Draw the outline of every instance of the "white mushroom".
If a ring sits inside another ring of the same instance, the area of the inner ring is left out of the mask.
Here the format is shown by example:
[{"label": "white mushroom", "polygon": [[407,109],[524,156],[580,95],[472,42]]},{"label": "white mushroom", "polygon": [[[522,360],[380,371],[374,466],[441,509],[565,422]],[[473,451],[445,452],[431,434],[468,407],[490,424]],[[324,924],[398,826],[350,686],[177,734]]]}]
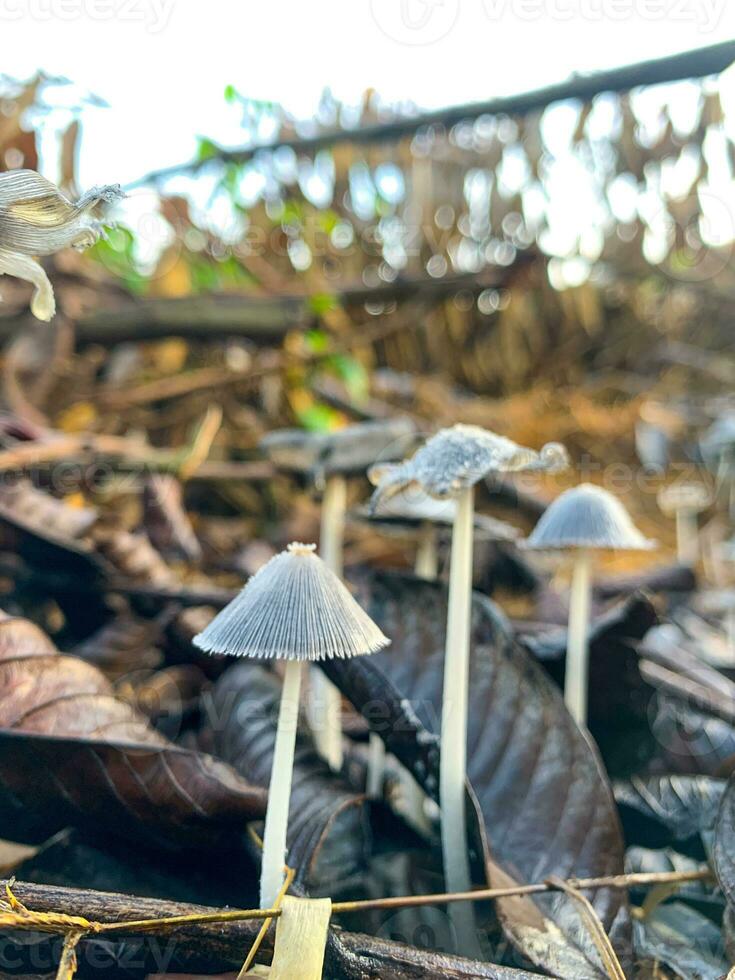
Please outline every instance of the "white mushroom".
[{"label": "white mushroom", "polygon": [[710,471],[716,474],[718,493],[720,487],[724,487],[728,497],[728,505],[731,517],[735,519],[735,412],[731,409],[721,414],[700,439],[700,447],[704,460]]},{"label": "white mushroom", "polygon": [[208,653],[286,661],[271,775],[263,844],[260,900],[262,909],[271,907],[283,883],[289,808],[300,690],[304,663],[336,658],[349,658],[374,652],[386,646],[389,641],[315,552],[315,546],[293,543],[261,568],[234,600],[230,602],[194,640],[196,646]]},{"label": "white mushroom", "polygon": [[679,561],[683,563],[695,563],[699,558],[698,515],[709,507],[712,502],[710,493],[704,485],[697,483],[675,483],[660,490],[657,498],[659,507],[666,516],[674,517],[676,522],[677,554]]},{"label": "white mushroom", "polygon": [[[275,430],[261,440],[260,447],[279,469],[306,474],[322,492],[320,552],[325,563],[341,579],[343,572],[343,544],[347,491],[347,476],[361,473],[378,458],[397,459],[416,443],[416,427],[409,418],[400,417],[392,419],[362,423],[329,432],[313,433],[298,429]],[[335,686],[319,670],[312,670],[309,679],[309,714],[318,751],[336,772],[342,767],[343,755],[341,713],[341,697]]]},{"label": "white mushroom", "polygon": [[572,552],[575,557],[570,599],[565,680],[565,703],[578,724],[586,724],[588,695],[588,640],[592,555],[597,550],[649,550],[657,544],[645,538],[635,526],[621,502],[602,488],[589,484],[582,484],[563,493],[547,508],[532,533],[522,546],[529,549]]},{"label": "white mushroom", "polygon": [[494,472],[511,472],[525,470],[561,471],[568,466],[568,458],[565,448],[557,443],[549,443],[539,452],[521,446],[509,439],[475,425],[458,424],[434,434],[410,459],[398,464],[389,463],[372,467],[369,476],[377,488],[373,496],[372,507],[375,512],[382,501],[410,487],[419,487],[432,496],[440,498],[457,495],[463,490],[470,489],[479,481]]},{"label": "white mushroom", "polygon": [[[555,472],[568,466],[567,452],[559,444],[548,444],[539,453],[477,426],[460,424],[440,431],[426,442],[411,459],[399,464],[374,466],[368,476],[377,487],[370,504],[374,513],[391,497],[410,488],[417,488],[437,498],[455,497],[451,554],[441,728],[440,790],[442,841],[445,880],[448,891],[466,891],[471,885],[466,817],[465,785],[467,746],[467,718],[474,511],[474,484],[493,473],[537,469]],[[467,909],[452,905],[454,923],[465,943],[477,944]]]}]

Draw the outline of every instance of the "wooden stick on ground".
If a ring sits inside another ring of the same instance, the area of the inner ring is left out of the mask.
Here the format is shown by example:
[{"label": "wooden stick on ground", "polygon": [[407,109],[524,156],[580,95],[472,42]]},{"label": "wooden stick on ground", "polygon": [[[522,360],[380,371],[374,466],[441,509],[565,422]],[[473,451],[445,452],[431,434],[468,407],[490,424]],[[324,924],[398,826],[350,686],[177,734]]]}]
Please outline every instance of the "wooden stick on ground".
[{"label": "wooden stick on ground", "polygon": [[[109,893],[12,882],[12,893],[20,910],[25,906],[34,912],[48,913],[45,932],[62,933],[81,930],[91,940],[95,935],[128,937],[144,934],[168,938],[176,965],[190,969],[226,969],[242,962],[242,950],[257,937],[259,922],[266,918],[279,918],[280,910],[222,910]],[[327,962],[334,980],[363,980],[367,977],[386,980],[407,980],[411,977],[439,975],[456,980],[480,978],[491,980],[520,980],[534,975],[487,964],[478,964],[460,957],[448,957],[334,928],[334,939],[327,949]],[[521,894],[533,894],[570,887],[575,890],[605,887],[616,888],[711,879],[712,873],[709,867],[687,872],[637,873],[560,882],[543,882],[498,889],[482,889],[467,893],[409,896],[333,904],[333,913],[446,904],[453,901],[482,900]],[[4,928],[18,928],[24,926],[21,912]],[[43,932],[43,924],[26,922],[26,926]],[[263,949],[271,951],[271,936],[266,936]],[[4,917],[0,912],[0,929]]]},{"label": "wooden stick on ground", "polygon": [[[14,895],[31,909],[41,912],[79,913],[86,921],[101,920],[120,923],[121,929],[101,935],[105,950],[95,949],[91,955],[98,964],[102,955],[111,966],[116,955],[123,957],[128,976],[134,964],[138,976],[153,972],[216,973],[239,969],[245,953],[256,937],[261,920],[229,921],[225,929],[221,916],[231,914],[231,910],[216,911],[206,907],[119,894],[18,882],[13,884]],[[332,980],[415,980],[419,977],[441,976],[447,980],[538,980],[538,975],[491,964],[475,963],[460,956],[435,953],[379,938],[332,928],[326,955],[325,971]],[[131,920],[168,918],[178,916],[179,925],[151,935],[139,951],[134,941],[139,935]],[[258,955],[258,962],[269,963],[274,937],[269,932]],[[83,963],[86,945],[97,942],[97,937],[87,935],[80,941],[79,960]]]}]

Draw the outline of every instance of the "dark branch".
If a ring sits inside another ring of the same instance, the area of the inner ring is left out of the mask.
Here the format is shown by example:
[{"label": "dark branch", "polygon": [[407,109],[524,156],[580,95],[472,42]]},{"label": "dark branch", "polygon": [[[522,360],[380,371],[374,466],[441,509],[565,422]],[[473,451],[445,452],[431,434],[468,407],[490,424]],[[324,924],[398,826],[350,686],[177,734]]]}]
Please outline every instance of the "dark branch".
[{"label": "dark branch", "polygon": [[[257,920],[223,923],[191,923],[173,929],[161,928],[136,938],[135,930],[122,935],[115,933],[83,941],[79,959],[81,968],[94,964],[100,969],[110,966],[110,959],[119,956],[122,963],[143,975],[157,966],[156,972],[185,971],[189,972],[216,973],[240,967],[261,925]],[[418,980],[422,977],[440,976],[452,980],[531,980],[538,975],[484,963],[476,963],[461,957],[435,953],[370,936],[334,929],[330,935],[324,971],[335,980]],[[215,912],[212,908],[120,894],[19,882],[12,885],[15,896],[29,908],[39,912],[56,912],[108,923]],[[258,962],[269,962],[274,933],[272,928],[257,957]],[[85,945],[96,946],[89,957],[85,957]]]},{"label": "dark branch", "polygon": [[[246,337],[256,342],[275,343],[290,331],[308,326],[316,320],[307,294],[260,296],[210,294],[203,296],[172,298],[151,298],[133,301],[114,309],[100,309],[76,321],[76,339],[79,344],[141,341],[176,336],[194,339],[211,340],[229,336]],[[361,307],[366,303],[401,302],[418,298],[428,303],[437,302],[460,291],[477,292],[506,284],[523,263],[531,262],[537,253],[531,250],[520,255],[512,267],[488,267],[480,272],[434,279],[426,277],[403,277],[376,287],[354,286],[335,291],[334,299],[346,309]],[[0,317],[0,342],[6,341],[22,329],[32,328],[37,322],[28,314]]]},{"label": "dark branch", "polygon": [[639,86],[652,85],[719,74],[735,60],[735,40],[718,44],[671,56],[586,75],[574,75],[564,82],[533,91],[455,106],[356,129],[325,132],[312,137],[287,139],[263,146],[250,146],[232,150],[220,149],[215,156],[203,161],[195,161],[153,172],[136,183],[142,184],[158,181],[183,172],[194,172],[205,166],[213,159],[225,162],[244,163],[258,152],[288,146],[298,152],[312,153],[326,147],[345,142],[361,144],[398,141],[424,127],[434,125],[449,126],[484,115],[522,115],[565,99],[589,100],[602,92],[625,92]]}]

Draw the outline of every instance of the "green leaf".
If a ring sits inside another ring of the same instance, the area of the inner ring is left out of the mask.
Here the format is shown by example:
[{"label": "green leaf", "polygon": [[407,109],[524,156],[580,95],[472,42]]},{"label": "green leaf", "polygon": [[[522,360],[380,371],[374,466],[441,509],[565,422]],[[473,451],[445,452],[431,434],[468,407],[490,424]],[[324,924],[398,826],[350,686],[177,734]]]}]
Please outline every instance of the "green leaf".
[{"label": "green leaf", "polygon": [[216,157],[219,151],[218,146],[210,139],[203,137],[199,137],[198,140],[196,159],[201,162]]},{"label": "green leaf", "polygon": [[316,403],[309,406],[307,409],[297,412],[297,417],[300,424],[307,430],[315,432],[321,432],[328,431],[335,427],[337,417],[337,413],[329,406],[322,404]]},{"label": "green leaf", "polygon": [[322,353],[326,351],[328,347],[329,338],[326,332],[317,328],[305,332],[304,339],[309,349],[312,353]]},{"label": "green leaf", "polygon": [[328,209],[322,212],[318,212],[316,216],[317,224],[321,230],[328,234],[332,232],[336,226],[342,220],[340,215],[332,209]]},{"label": "green leaf", "polygon": [[310,296],[307,301],[308,308],[314,315],[319,316],[339,308],[340,306],[339,300],[334,294],[324,293],[318,293]]},{"label": "green leaf", "polygon": [[100,264],[109,272],[120,279],[127,289],[136,294],[144,293],[148,283],[148,278],[141,273],[138,267],[135,251],[135,237],[131,230],[121,224],[109,232],[107,238],[100,240],[86,252],[89,257]]},{"label": "green leaf", "polygon": [[209,292],[218,289],[220,284],[219,268],[206,261],[198,259],[190,260],[190,267],[193,290],[198,293],[203,292]]},{"label": "green leaf", "polygon": [[367,372],[362,364],[352,356],[345,354],[341,354],[329,359],[336,373],[343,381],[353,401],[358,402],[364,402],[369,392],[369,378]]}]

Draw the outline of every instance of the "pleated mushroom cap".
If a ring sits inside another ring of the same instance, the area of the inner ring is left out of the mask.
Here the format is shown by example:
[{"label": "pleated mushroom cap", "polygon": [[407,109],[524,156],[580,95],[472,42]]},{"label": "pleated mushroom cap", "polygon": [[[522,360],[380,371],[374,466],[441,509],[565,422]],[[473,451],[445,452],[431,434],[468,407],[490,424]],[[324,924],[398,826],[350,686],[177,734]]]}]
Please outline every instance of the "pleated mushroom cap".
[{"label": "pleated mushroom cap", "polygon": [[370,503],[374,513],[382,502],[408,487],[417,486],[434,497],[447,497],[473,485],[493,472],[509,472],[525,470],[543,470],[557,472],[568,467],[568,457],[565,448],[556,443],[547,444],[540,452],[519,445],[507,438],[475,425],[458,424],[453,427],[441,430],[429,439],[410,459],[398,464],[380,464],[372,467],[367,475],[377,488]]},{"label": "pleated mushroom cap", "polygon": [[656,542],[645,538],[635,526],[625,508],[618,499],[602,488],[589,484],[582,484],[564,492],[547,508],[528,539],[520,544],[525,548],[540,550],[587,549],[622,550],[649,550],[656,547]]},{"label": "pleated mushroom cap", "polygon": [[209,653],[265,659],[315,661],[339,658],[344,659],[375,652],[390,642],[355,600],[340,580],[315,553],[315,546],[292,543],[286,550],[275,556],[256,573],[235,599],[231,601],[193,641],[198,648]]}]

